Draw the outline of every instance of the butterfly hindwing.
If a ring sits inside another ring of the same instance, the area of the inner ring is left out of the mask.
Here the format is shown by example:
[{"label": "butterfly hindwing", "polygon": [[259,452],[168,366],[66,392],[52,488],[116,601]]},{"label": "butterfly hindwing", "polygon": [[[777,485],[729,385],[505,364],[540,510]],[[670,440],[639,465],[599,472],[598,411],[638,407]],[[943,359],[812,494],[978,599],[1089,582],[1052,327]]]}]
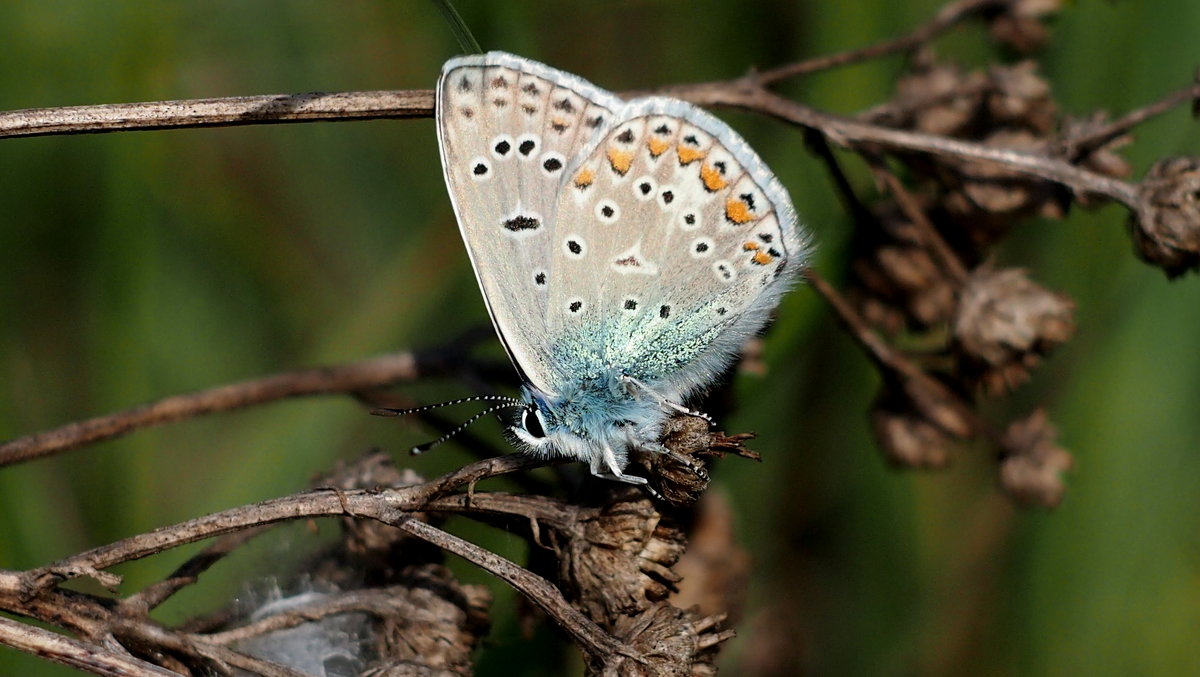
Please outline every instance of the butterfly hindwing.
[{"label": "butterfly hindwing", "polygon": [[614,364],[663,393],[680,397],[712,378],[750,335],[760,329],[806,253],[796,231],[794,211],[786,192],[744,141],[723,123],[686,102],[660,98],[634,99],[618,112],[612,127],[579,163],[579,168],[558,199],[556,239],[550,268],[558,282],[550,288],[548,325],[561,354],[580,365],[584,374]]}]

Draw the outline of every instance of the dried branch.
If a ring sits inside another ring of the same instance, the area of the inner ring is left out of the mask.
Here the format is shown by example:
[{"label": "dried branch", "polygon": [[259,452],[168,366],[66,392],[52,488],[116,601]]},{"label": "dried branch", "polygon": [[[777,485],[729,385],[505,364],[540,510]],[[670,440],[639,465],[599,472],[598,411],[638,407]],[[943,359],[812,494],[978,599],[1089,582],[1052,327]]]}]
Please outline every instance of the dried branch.
[{"label": "dried branch", "polygon": [[868,157],[868,163],[878,180],[885,184],[907,218],[916,226],[925,247],[934,254],[945,271],[960,285],[966,282],[968,273],[962,262],[928,218],[911,193],[893,172],[889,170],[880,158]]},{"label": "dried branch", "polygon": [[620,662],[623,658],[640,659],[633,649],[606,632],[593,621],[574,608],[550,582],[507,559],[430,525],[404,515],[392,521],[382,520],[459,556],[499,577],[523,594],[540,609],[556,621],[591,655],[601,659],[606,663]]},{"label": "dried branch", "polygon": [[999,441],[999,434],[957,395],[898,350],[876,334],[837,290],[810,268],[803,273],[809,283],[829,304],[857,342],[882,369],[886,377],[894,378],[926,417],[947,432],[964,439],[980,434]]},{"label": "dried branch", "polygon": [[129,655],[106,648],[100,645],[68,638],[58,634],[0,616],[0,644],[77,669],[110,677],[174,677],[179,674]]},{"label": "dried branch", "polygon": [[1087,133],[1071,140],[1071,147],[1067,155],[1071,160],[1076,160],[1124,135],[1137,126],[1187,103],[1200,101],[1200,72],[1197,72],[1195,83],[1168,94],[1158,101],[1136,109],[1109,123],[1091,130]]},{"label": "dried branch", "polygon": [[964,160],[991,163],[1032,177],[1056,182],[1081,195],[1100,195],[1119,202],[1134,211],[1140,204],[1137,187],[1132,184],[1079,168],[1061,160],[1014,150],[992,147],[948,137],[891,128],[821,112],[785,98],[766,89],[751,75],[738,80],[720,84],[704,84],[669,88],[670,95],[702,105],[731,107],[768,115],[801,127],[816,130],[836,143],[847,146],[876,146],[895,151],[917,152]]},{"label": "dried branch", "polygon": [[149,586],[139,592],[124,599],[121,604],[132,614],[143,616],[163,603],[181,589],[198,581],[199,576],[219,561],[250,540],[265,531],[267,526],[232,533],[221,537],[182,564],[164,580]]},{"label": "dried branch", "polygon": [[155,426],[207,414],[238,409],[291,397],[344,393],[415,379],[421,374],[417,358],[411,353],[398,353],[377,358],[342,365],[290,372],[170,397],[117,413],[77,422],[58,428],[16,439],[0,445],[0,467],[26,461],[97,442],[115,438],[137,429]]},{"label": "dried branch", "polygon": [[384,118],[402,119],[431,117],[434,104],[432,90],[396,90],[391,91],[285,94],[83,106],[28,109],[0,113],[0,138],[93,133],[304,122],[362,120]]},{"label": "dried branch", "polygon": [[785,79],[863,62],[884,56],[910,51],[919,47],[958,25],[984,11],[1014,4],[1014,0],[958,0],[944,5],[932,19],[906,35],[882,41],[866,47],[831,54],[759,72],[753,76],[763,85],[769,85]]},{"label": "dried branch", "polygon": [[0,605],[14,611],[11,600],[32,598],[50,586],[80,576],[90,576],[113,588],[116,577],[101,574],[103,569],[203,539],[281,521],[326,516],[341,516],[373,519],[398,528],[460,556],[503,579],[526,596],[570,633],[587,652],[599,657],[634,657],[632,650],[603,631],[596,624],[573,608],[550,582],[493,553],[411,517],[411,513],[426,509],[429,501],[459,487],[501,474],[545,464],[522,454],[477,462],[422,485],[374,490],[315,490],[228,510],[119,541],[22,574],[0,576]]},{"label": "dried branch", "polygon": [[201,540],[287,520],[329,516],[364,517],[383,520],[383,506],[402,511],[419,511],[430,501],[465,485],[470,485],[487,478],[545,465],[546,461],[521,454],[510,455],[478,461],[424,484],[375,490],[318,489],[219,512],[114,542],[14,576],[12,572],[0,572],[0,593],[19,594],[26,598],[47,587],[82,576],[92,577],[110,588],[120,583],[118,578],[101,571],[120,563],[138,559]]}]

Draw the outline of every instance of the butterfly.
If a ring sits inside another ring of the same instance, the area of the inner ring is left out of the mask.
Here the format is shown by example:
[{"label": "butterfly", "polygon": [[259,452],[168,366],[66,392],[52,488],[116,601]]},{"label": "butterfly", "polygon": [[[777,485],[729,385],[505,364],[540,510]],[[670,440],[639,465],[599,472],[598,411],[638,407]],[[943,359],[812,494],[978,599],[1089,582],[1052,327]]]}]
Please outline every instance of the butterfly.
[{"label": "butterfly", "polygon": [[667,451],[658,441],[665,420],[677,412],[693,413],[682,404],[726,369],[746,340],[760,330],[805,262],[809,250],[787,192],[747,143],[724,123],[691,104],[670,98],[648,97],[626,101],[574,75],[516,55],[494,52],[453,58],[444,65],[436,92],[436,122],[444,175],[460,230],[494,327],[522,381],[520,400],[509,400],[519,413],[509,430],[518,448],[541,457],[562,456],[586,462],[594,475],[645,486],[647,479],[624,472],[630,450]]}]

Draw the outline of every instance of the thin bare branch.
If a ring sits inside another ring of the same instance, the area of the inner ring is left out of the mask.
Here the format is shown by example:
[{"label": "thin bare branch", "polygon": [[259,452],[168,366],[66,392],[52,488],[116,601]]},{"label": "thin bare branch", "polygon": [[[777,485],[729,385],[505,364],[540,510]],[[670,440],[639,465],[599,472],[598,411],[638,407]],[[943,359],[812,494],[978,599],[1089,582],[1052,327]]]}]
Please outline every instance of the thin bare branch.
[{"label": "thin bare branch", "polygon": [[376,358],[341,365],[289,372],[170,397],[120,412],[73,423],[54,429],[16,439],[0,445],[0,467],[31,460],[100,441],[116,438],[134,430],[217,412],[237,409],[291,397],[351,392],[397,382],[414,380],[419,376],[418,361],[412,353],[397,353]]},{"label": "thin bare branch", "polygon": [[1012,5],[1012,0],[959,0],[944,5],[932,20],[905,35],[875,43],[868,46],[827,55],[763,71],[752,76],[765,86],[789,78],[838,67],[859,63],[888,55],[910,51],[921,46],[966,20],[986,10]]},{"label": "thin bare branch", "polygon": [[1121,117],[1086,134],[1072,140],[1072,159],[1076,159],[1085,155],[1089,152],[1103,146],[1145,122],[1190,101],[1200,101],[1200,73],[1197,73],[1197,82],[1167,95],[1160,100],[1131,111]]},{"label": "thin bare branch", "polygon": [[401,513],[394,521],[382,520],[467,560],[502,579],[520,592],[574,637],[581,647],[593,655],[608,660],[621,656],[638,659],[633,650],[601,628],[593,621],[572,606],[550,582],[505,558],[431,525]]},{"label": "thin bare branch", "polygon": [[198,581],[200,575],[233,551],[248,541],[266,531],[269,527],[264,527],[237,532],[223,536],[183,563],[165,579],[149,586],[139,592],[124,599],[121,603],[124,608],[131,610],[137,615],[144,615],[164,602],[181,589]]},{"label": "thin bare branch", "polygon": [[432,116],[434,104],[432,90],[395,90],[385,91],[287,94],[29,109],[0,113],[0,138],[71,134],[283,123],[391,118],[422,118]]},{"label": "thin bare branch", "polygon": [[889,376],[899,383],[921,412],[948,432],[964,438],[982,434],[992,439],[999,439],[998,435],[982,417],[956,394],[912,361],[902,352],[878,336],[858,314],[851,305],[837,290],[815,271],[808,269],[803,273],[808,282],[829,304],[851,335],[881,369],[885,376]]},{"label": "thin bare branch", "polygon": [[[327,516],[346,516],[379,519],[384,506],[403,511],[419,511],[430,501],[465,485],[470,485],[487,478],[544,465],[545,461],[521,453],[478,461],[424,484],[375,490],[351,490],[317,489],[223,511],[158,529],[77,554],[54,563],[19,574],[0,572],[0,591],[26,596],[62,581],[83,576],[95,577],[105,569],[120,563],[138,559],[190,543],[280,521]],[[104,579],[106,586],[115,581]]]},{"label": "thin bare branch", "polygon": [[126,654],[112,650],[100,645],[76,640],[39,628],[0,616],[0,644],[73,668],[110,677],[178,677],[178,673],[168,670]]},{"label": "thin bare branch", "polygon": [[913,151],[966,160],[992,163],[1032,177],[1053,181],[1069,188],[1078,194],[1105,196],[1135,210],[1140,206],[1137,186],[1080,168],[1058,159],[1014,150],[992,147],[948,137],[885,127],[818,111],[780,96],[759,86],[751,79],[741,79],[734,87],[730,82],[717,87],[709,84],[671,88],[672,95],[703,105],[732,107],[765,114],[801,127],[815,129],[841,145],[874,144],[893,151]]},{"label": "thin bare branch", "polygon": [[935,227],[911,193],[881,159],[868,156],[867,160],[875,176],[886,185],[906,217],[916,228],[923,243],[938,260],[944,270],[960,285],[965,283],[968,277],[968,273],[964,265]]}]

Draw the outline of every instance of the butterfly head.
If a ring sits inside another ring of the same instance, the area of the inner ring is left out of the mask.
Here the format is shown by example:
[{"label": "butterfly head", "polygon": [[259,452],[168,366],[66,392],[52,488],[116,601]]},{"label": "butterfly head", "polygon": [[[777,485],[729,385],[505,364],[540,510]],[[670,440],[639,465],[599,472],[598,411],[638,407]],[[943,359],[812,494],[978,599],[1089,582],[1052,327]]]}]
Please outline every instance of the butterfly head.
[{"label": "butterfly head", "polygon": [[524,405],[517,420],[510,429],[513,436],[531,453],[546,456],[563,456],[589,462],[594,468],[607,472],[607,460],[616,456],[622,467],[629,448],[649,449],[658,447],[657,437],[667,414],[655,401],[631,394],[624,386],[610,387],[609,378],[599,382],[585,383],[561,395],[549,395],[527,385],[522,390]]},{"label": "butterfly head", "polygon": [[523,443],[532,449],[541,449],[552,442],[547,431],[549,427],[543,407],[547,406],[542,398],[535,398],[531,392],[526,389],[525,394],[525,403],[516,422],[511,428],[512,433]]}]

